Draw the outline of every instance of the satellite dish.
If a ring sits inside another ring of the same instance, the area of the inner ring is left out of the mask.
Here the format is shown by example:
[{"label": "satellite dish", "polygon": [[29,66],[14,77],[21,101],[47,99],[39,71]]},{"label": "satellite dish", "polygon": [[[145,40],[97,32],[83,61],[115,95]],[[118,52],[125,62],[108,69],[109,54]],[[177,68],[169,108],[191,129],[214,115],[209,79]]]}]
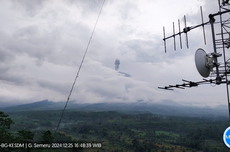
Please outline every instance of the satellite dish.
[{"label": "satellite dish", "polygon": [[211,57],[207,54],[206,53],[203,49],[200,48],[196,51],[195,56],[195,61],[196,67],[198,71],[202,77],[208,77],[213,68],[213,57]]}]

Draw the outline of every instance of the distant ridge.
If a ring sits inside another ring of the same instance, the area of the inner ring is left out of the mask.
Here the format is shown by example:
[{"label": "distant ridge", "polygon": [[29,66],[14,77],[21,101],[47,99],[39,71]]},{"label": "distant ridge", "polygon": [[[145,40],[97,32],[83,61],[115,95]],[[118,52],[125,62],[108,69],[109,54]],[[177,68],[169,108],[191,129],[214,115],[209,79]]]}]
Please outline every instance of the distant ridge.
[{"label": "distant ridge", "polygon": [[[211,108],[207,107],[203,108],[184,106],[181,105],[171,100],[163,100],[162,102],[156,103],[147,103],[139,101],[140,102],[128,103],[103,103],[85,104],[81,104],[75,103],[72,101],[70,101],[67,107],[68,110],[89,111],[119,111],[131,113],[134,112],[150,112],[154,114],[165,115],[178,116],[199,117],[207,117],[228,116],[228,111],[226,106],[218,106],[215,108]],[[32,103],[15,106],[0,108],[0,111],[9,112],[31,111],[36,111],[57,110],[61,110],[65,107],[65,102],[54,102],[46,100],[42,100],[44,101],[40,101]]]},{"label": "distant ridge", "polygon": [[32,103],[24,104],[20,105],[7,107],[1,108],[0,109],[0,110],[7,111],[30,111],[47,110],[55,110],[60,109],[64,106],[64,102],[54,102],[46,100],[41,100],[43,101],[39,101]]}]

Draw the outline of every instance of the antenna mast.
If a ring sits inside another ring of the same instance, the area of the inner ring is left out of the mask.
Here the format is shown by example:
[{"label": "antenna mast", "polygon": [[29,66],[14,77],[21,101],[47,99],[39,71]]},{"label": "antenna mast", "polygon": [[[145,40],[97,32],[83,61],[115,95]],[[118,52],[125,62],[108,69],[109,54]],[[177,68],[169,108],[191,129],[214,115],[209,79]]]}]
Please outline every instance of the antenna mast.
[{"label": "antenna mast", "polygon": [[[226,60],[226,57],[225,48],[229,48],[230,44],[230,35],[229,31],[230,27],[229,26],[230,22],[230,18],[227,18],[227,20],[223,21],[222,14],[220,14],[221,31],[221,33],[220,34],[216,34],[221,36],[221,41],[217,40],[216,42],[218,46],[221,45],[223,46],[217,48],[221,48],[222,47],[224,62],[224,72],[226,79],[226,83],[227,99],[228,103],[229,117],[229,122],[230,120],[230,106],[229,89],[229,83],[228,78],[229,68],[229,64]],[[229,5],[228,0],[223,0],[221,5],[221,3],[220,0],[218,0],[219,8],[219,12],[221,12],[223,10],[229,11]]]}]

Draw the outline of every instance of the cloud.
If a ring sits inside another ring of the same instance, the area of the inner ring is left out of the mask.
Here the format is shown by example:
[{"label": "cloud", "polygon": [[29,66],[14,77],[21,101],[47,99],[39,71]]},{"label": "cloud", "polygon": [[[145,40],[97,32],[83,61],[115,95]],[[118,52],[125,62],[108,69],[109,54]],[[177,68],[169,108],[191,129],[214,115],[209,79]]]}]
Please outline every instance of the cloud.
[{"label": "cloud", "polygon": [[[154,97],[150,97],[150,91],[152,95],[154,90],[154,89],[147,85],[147,83],[146,83],[129,78],[121,76],[116,76],[119,74],[117,74],[113,77],[107,78],[103,78],[99,76],[97,76],[87,77],[88,83],[84,83],[84,86],[80,85],[81,86],[77,85],[76,93],[75,91],[77,97],[78,97],[77,101],[82,98],[88,100],[82,100],[85,102],[95,102],[95,97],[97,98],[101,98],[101,100],[96,102],[124,102],[123,100],[125,100],[125,102],[132,102],[139,100],[145,100],[145,102],[148,102],[154,100]],[[79,87],[81,91],[79,93]],[[143,91],[145,92],[143,95]]]},{"label": "cloud", "polygon": [[47,89],[62,93],[62,94],[66,94],[66,96],[71,85],[70,83],[59,82],[57,81],[53,81],[49,80],[51,81],[45,80],[38,80],[37,82],[39,86],[45,89]]},{"label": "cloud", "polygon": [[8,61],[8,63],[13,60],[15,59],[15,57],[11,51],[6,49],[6,48],[1,47],[0,50],[0,62],[5,63],[7,63]]},{"label": "cloud", "polygon": [[12,3],[12,8],[18,8],[24,12],[22,13],[25,13],[30,16],[33,17],[40,11],[38,10],[41,10],[45,1],[46,0],[39,0],[31,1],[23,0],[19,2],[20,1],[12,0],[11,3],[12,1],[11,5]]},{"label": "cloud", "polygon": [[[162,27],[165,26],[167,35],[172,34],[172,22],[182,18],[185,13],[187,16],[189,25],[193,25],[198,23],[197,18],[199,17],[199,5],[204,5],[203,9],[205,13],[214,10],[213,3],[201,0],[188,3],[185,1],[176,0],[172,2],[155,0],[157,1],[140,0],[136,1],[106,1],[101,15],[90,45],[79,76],[72,94],[71,100],[83,103],[87,102],[91,103],[100,102],[134,102],[138,101],[147,102],[157,102],[164,99],[173,99],[174,101],[186,104],[190,102],[197,103],[204,98],[208,100],[214,105],[215,101],[207,97],[207,93],[201,89],[197,92],[191,89],[185,91],[177,90],[174,92],[164,92],[156,87],[171,84],[180,83],[182,78],[192,80],[199,80],[201,79],[196,70],[194,62],[194,54],[197,48],[201,47],[207,50],[211,50],[211,41],[209,32],[207,32],[208,46],[203,45],[202,29],[198,29],[189,33],[189,49],[187,50],[185,46],[184,36],[183,39],[183,49],[179,49],[179,39],[176,41],[178,49],[174,52],[172,39],[167,41],[167,54],[164,53]],[[102,4],[103,0],[80,0],[56,1],[52,0],[44,1],[12,1],[3,1],[0,7],[0,16],[2,20],[0,27],[0,84],[5,87],[0,89],[1,95],[0,100],[5,101],[9,101],[13,103],[32,102],[46,99],[56,101],[65,101],[67,97],[74,79],[78,70],[98,14]],[[119,68],[120,71],[132,75],[132,77],[125,77],[114,70],[114,61],[117,57],[122,63]],[[195,99],[193,93],[201,92]],[[207,104],[206,100],[203,105]]]}]

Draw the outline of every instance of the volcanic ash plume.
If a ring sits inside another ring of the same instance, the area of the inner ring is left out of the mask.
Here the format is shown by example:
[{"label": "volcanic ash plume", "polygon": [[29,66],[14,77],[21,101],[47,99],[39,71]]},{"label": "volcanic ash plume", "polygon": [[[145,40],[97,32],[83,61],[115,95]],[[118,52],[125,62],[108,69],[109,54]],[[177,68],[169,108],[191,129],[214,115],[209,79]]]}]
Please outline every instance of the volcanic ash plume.
[{"label": "volcanic ash plume", "polygon": [[118,70],[119,69],[120,61],[119,59],[116,59],[114,65],[115,63],[115,70]]}]

